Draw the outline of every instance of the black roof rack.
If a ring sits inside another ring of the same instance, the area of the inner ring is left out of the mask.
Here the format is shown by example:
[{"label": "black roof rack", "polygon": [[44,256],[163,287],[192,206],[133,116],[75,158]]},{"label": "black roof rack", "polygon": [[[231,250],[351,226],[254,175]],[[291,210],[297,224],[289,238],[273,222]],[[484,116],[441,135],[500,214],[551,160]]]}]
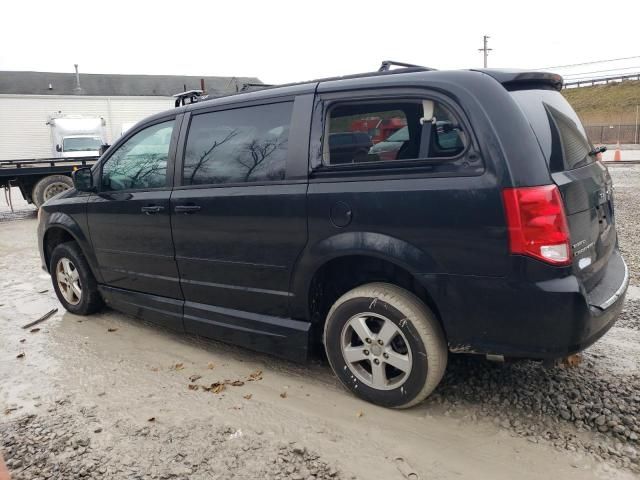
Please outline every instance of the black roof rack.
[{"label": "black roof rack", "polygon": [[[371,77],[416,72],[435,71],[436,69],[428,67],[389,60],[381,61],[381,65],[377,71],[366,72],[339,76],[321,78],[275,85],[269,84],[243,83],[238,92],[219,94],[202,95],[202,90],[193,90],[176,94],[176,107],[189,104],[213,99],[241,94],[248,93],[254,89],[268,89],[286,87],[331,81]],[[390,70],[392,66],[398,66],[403,68],[394,70]]]},{"label": "black roof rack", "polygon": [[412,64],[390,60],[385,60],[381,62],[381,66],[379,67],[378,72],[383,72],[390,71],[392,66],[396,66],[406,68],[418,68],[430,71],[436,70],[436,69],[419,65]]},{"label": "black roof rack", "polygon": [[278,86],[278,85],[273,84],[255,83],[243,83],[239,91],[240,92],[245,92],[249,90],[251,88],[266,88]]},{"label": "black roof rack", "polygon": [[195,103],[202,99],[203,99],[203,90],[189,90],[187,91],[181,92],[173,95],[174,98],[176,98],[175,103],[175,108],[189,104]]}]

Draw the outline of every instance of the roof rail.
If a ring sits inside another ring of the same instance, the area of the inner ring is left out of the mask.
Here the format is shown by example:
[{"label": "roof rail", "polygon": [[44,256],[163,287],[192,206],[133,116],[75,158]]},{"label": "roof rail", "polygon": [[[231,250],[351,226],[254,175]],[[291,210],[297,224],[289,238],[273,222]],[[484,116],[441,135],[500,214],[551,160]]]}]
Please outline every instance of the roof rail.
[{"label": "roof rail", "polygon": [[203,95],[203,90],[189,90],[187,91],[181,92],[173,95],[174,98],[176,98],[175,103],[175,108],[189,104],[195,103],[199,101]]},{"label": "roof rail", "polygon": [[[183,92],[173,95],[176,99],[176,107],[193,103],[240,94],[248,93],[254,89],[269,89],[283,87],[287,87],[322,82],[381,76],[415,72],[435,71],[437,69],[423,66],[389,60],[384,60],[377,71],[359,73],[346,75],[313,79],[300,82],[294,82],[281,84],[245,83],[241,85],[238,91],[231,93],[219,93],[221,94],[210,93],[204,96],[202,90],[192,90]],[[402,69],[391,70],[391,66],[398,66]]]},{"label": "roof rail", "polygon": [[274,84],[254,83],[243,83],[239,91],[242,92],[248,91],[251,88],[265,88],[278,86]]},{"label": "roof rail", "polygon": [[392,66],[397,66],[405,68],[419,68],[427,70],[436,70],[432,68],[419,65],[412,64],[390,60],[383,60],[377,72],[385,72],[390,70]]}]

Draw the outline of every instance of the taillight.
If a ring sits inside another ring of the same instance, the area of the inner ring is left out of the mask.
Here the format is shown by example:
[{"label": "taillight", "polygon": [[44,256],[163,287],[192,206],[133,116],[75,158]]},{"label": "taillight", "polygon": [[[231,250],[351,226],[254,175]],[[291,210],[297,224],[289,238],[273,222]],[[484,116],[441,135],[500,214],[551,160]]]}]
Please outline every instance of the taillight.
[{"label": "taillight", "polygon": [[503,189],[503,198],[509,235],[509,243],[510,253],[527,255],[555,265],[569,265],[571,261],[571,250],[569,240],[569,230],[561,196],[557,186],[553,185],[531,187],[509,188]]}]

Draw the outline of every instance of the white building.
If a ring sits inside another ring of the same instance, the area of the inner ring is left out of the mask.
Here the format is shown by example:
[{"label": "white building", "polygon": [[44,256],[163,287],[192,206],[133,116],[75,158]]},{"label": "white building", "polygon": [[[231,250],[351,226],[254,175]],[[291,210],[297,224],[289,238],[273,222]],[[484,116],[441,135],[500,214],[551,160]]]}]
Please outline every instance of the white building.
[{"label": "white building", "polygon": [[52,156],[52,145],[50,128],[46,123],[52,114],[75,115],[101,117],[105,120],[108,140],[110,144],[119,137],[123,129],[150,115],[174,107],[173,94],[186,90],[204,88],[208,94],[217,95],[236,92],[245,84],[256,84],[261,82],[256,78],[240,77],[209,77],[146,75],[86,74],[43,72],[0,71],[0,160],[14,159],[45,158]]}]

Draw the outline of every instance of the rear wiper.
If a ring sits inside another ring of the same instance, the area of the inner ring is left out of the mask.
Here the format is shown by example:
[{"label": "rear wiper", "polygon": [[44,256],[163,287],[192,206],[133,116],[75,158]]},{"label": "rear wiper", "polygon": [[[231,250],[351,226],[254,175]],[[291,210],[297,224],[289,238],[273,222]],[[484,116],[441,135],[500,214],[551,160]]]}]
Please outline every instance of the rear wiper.
[{"label": "rear wiper", "polygon": [[598,147],[594,147],[589,153],[590,156],[594,156],[601,153],[605,152],[607,149],[607,147],[605,146],[602,146]]}]

